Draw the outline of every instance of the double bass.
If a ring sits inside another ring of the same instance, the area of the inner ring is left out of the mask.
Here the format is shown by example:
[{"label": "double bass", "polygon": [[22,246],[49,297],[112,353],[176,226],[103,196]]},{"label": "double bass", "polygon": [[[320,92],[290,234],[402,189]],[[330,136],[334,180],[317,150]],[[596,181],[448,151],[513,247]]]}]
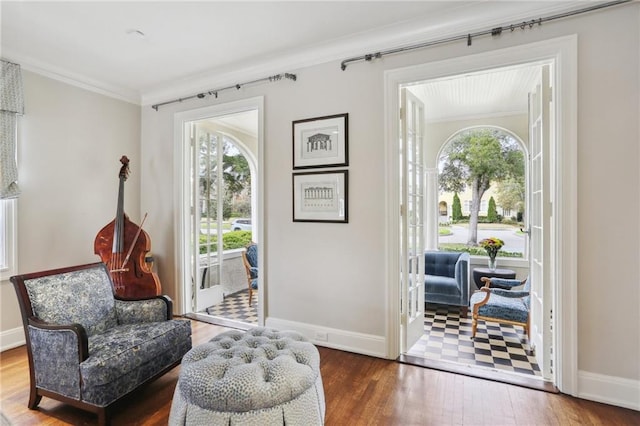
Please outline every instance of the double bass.
[{"label": "double bass", "polygon": [[129,159],[123,155],[120,160],[122,164],[119,173],[119,186],[117,210],[115,219],[103,227],[95,237],[94,246],[94,251],[106,265],[112,278],[115,294],[121,298],[130,299],[149,297],[159,295],[161,291],[161,287],[158,277],[152,270],[152,262],[147,261],[147,254],[150,250],[151,243],[149,235],[142,229],[145,217],[139,226],[132,222],[124,212],[124,185],[129,173]]}]

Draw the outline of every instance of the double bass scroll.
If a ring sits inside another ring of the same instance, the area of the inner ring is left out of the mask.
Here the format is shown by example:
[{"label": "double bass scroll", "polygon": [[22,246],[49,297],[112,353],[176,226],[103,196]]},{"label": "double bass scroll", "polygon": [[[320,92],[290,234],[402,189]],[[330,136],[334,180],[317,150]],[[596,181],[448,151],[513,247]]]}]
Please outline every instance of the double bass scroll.
[{"label": "double bass scroll", "polygon": [[122,164],[119,173],[119,186],[117,208],[115,219],[103,227],[95,237],[94,246],[94,251],[107,266],[113,282],[115,294],[120,297],[130,299],[149,297],[159,295],[161,291],[161,286],[158,277],[152,270],[152,264],[146,260],[151,247],[150,236],[141,228],[147,214],[139,226],[132,222],[124,212],[124,185],[129,173],[129,160],[125,155],[119,160]]}]

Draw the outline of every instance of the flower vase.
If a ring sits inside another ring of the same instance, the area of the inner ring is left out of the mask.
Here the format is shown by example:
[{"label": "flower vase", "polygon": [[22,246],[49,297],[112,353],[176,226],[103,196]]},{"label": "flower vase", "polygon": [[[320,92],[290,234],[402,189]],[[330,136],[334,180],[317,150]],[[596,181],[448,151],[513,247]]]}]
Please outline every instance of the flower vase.
[{"label": "flower vase", "polygon": [[495,271],[497,267],[497,261],[495,257],[490,257],[488,261],[488,266],[491,271]]}]

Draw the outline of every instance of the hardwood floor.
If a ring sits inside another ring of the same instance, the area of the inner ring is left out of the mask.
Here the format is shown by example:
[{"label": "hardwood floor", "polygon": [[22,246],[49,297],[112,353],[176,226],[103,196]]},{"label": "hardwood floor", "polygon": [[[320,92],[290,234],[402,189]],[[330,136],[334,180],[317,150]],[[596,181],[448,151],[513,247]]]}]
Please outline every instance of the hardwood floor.
[{"label": "hardwood floor", "polygon": [[[640,425],[640,412],[584,400],[466,376],[453,374],[371,357],[319,347],[326,400],[326,425],[517,425]],[[91,425],[96,423],[96,416],[44,397],[37,411],[26,408],[29,391],[29,374],[25,346],[3,352],[0,356],[0,411],[7,423],[0,420],[0,425]],[[179,367],[113,406],[112,425],[166,425],[179,371]],[[228,329],[222,327],[192,320],[194,346]]]}]

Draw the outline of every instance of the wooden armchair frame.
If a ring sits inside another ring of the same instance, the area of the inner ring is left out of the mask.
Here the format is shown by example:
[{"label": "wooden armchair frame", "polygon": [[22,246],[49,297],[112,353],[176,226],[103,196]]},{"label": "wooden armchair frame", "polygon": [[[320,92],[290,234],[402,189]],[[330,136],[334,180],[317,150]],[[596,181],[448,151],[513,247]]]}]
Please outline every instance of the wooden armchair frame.
[{"label": "wooden armchair frame", "polygon": [[[492,278],[482,277],[481,280],[485,285],[477,291],[485,293],[484,299],[474,305],[473,304],[472,319],[472,338],[474,338],[476,334],[478,320],[481,319],[487,321],[507,324],[519,326],[523,327],[529,341],[530,339],[530,310],[528,313],[526,322],[522,322],[506,319],[488,316],[480,315],[479,312],[480,307],[484,306],[490,301],[491,295],[491,284]],[[518,285],[524,285],[528,278],[523,280],[519,280],[520,284]],[[504,290],[507,291],[511,291],[519,293],[524,293],[524,291],[512,290]]]}]

